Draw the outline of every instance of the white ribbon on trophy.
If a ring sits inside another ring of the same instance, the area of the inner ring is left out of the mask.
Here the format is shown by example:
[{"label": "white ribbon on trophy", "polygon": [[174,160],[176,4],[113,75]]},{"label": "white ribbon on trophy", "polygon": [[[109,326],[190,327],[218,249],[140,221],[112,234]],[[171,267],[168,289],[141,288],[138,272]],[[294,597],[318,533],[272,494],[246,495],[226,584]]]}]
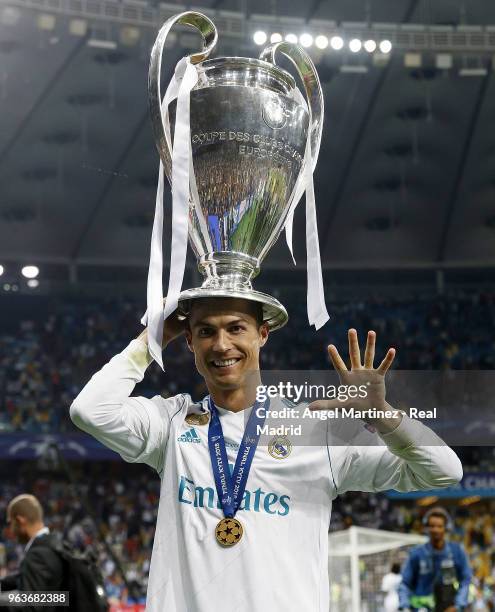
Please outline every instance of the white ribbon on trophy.
[{"label": "white ribbon on trophy", "polygon": [[[179,61],[162,103],[162,115],[167,142],[172,152],[172,234],[170,268],[167,297],[163,306],[163,285],[162,281],[163,261],[162,247],[163,223],[164,168],[160,160],[159,175],[151,246],[147,293],[147,311],[141,320],[142,324],[148,326],[148,343],[150,354],[163,370],[162,345],[164,321],[177,307],[183,280],[187,251],[188,225],[188,215],[190,184],[194,182],[193,197],[197,194],[192,163],[192,153],[190,139],[190,92],[196,84],[198,79],[196,68],[187,57]],[[172,148],[168,109],[169,105],[176,97],[177,103],[174,142]]]},{"label": "white ribbon on trophy", "polygon": [[[293,234],[293,220],[295,209],[301,198],[304,191],[306,192],[306,241],[307,263],[307,309],[309,325],[314,325],[318,331],[329,319],[325,301],[318,234],[313,176],[318,150],[313,157],[311,149],[311,133],[309,129],[306,144],[303,170],[299,182],[295,187],[295,196],[288,213],[285,225],[286,242],[295,266],[296,262],[293,252],[292,238]],[[311,109],[307,104],[300,90],[296,87],[292,93],[293,99],[306,107],[309,114],[309,125],[312,126],[312,118]]]}]

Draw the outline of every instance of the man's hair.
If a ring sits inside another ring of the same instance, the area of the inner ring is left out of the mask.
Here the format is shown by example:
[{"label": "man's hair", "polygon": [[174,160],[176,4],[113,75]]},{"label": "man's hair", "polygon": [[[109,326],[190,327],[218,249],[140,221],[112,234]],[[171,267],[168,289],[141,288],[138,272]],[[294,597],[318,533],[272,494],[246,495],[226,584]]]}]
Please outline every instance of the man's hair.
[{"label": "man's hair", "polygon": [[255,318],[257,322],[258,327],[262,325],[264,323],[263,308],[262,304],[260,302],[252,301],[249,303],[252,305],[253,309],[253,315]]},{"label": "man's hair", "polygon": [[[248,302],[252,315],[256,320],[258,328],[264,323],[263,304],[259,302],[252,300],[245,300]],[[185,322],[186,328],[190,329],[190,321],[189,323],[190,316],[194,303],[202,299],[209,299],[207,298],[198,298],[195,300],[191,300]]]},{"label": "man's hair", "polygon": [[10,501],[7,510],[7,515],[12,519],[18,516],[22,516],[30,523],[42,522],[43,518],[43,510],[41,504],[35,496],[28,494],[21,494]]},{"label": "man's hair", "polygon": [[443,519],[445,528],[450,522],[450,516],[446,510],[439,506],[433,508],[426,513],[424,519],[424,524],[428,526],[431,517],[438,517]]}]

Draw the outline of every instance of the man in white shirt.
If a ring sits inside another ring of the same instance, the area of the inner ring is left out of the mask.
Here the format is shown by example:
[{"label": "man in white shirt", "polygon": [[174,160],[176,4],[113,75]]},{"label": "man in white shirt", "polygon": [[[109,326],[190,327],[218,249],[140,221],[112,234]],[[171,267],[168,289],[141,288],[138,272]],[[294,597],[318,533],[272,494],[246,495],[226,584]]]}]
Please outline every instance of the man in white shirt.
[{"label": "man in white shirt", "polygon": [[[165,323],[163,346],[184,333],[198,370],[204,378],[211,396],[195,403],[187,393],[168,398],[129,397],[151,362],[145,331],[90,379],[69,410],[75,424],[121,455],[126,461],[147,463],[160,474],[162,485],[148,586],[147,605],[148,612],[257,612],[262,610],[327,612],[329,603],[328,564],[328,532],[333,498],[348,490],[379,491],[393,488],[402,491],[450,486],[462,478],[462,467],[456,455],[429,428],[405,416],[368,420],[378,434],[360,425],[353,447],[336,441],[328,420],[315,422],[316,443],[309,446],[292,444],[290,452],[278,453],[266,446],[255,447],[244,490],[233,512],[226,512],[232,496],[221,491],[222,461],[212,461],[217,439],[222,437],[235,484],[242,480],[235,458],[245,447],[246,416],[252,417],[256,396],[256,383],[260,381],[259,352],[268,339],[268,326],[263,321],[261,308],[255,301],[233,298],[207,298],[194,300],[185,325],[174,314]],[[349,384],[363,380],[371,381],[368,403],[378,409],[386,407],[384,377],[395,356],[392,348],[378,368],[373,368],[375,333],[369,332],[363,366],[356,331],[348,331],[352,371],[348,370],[333,344],[328,352],[344,383]],[[241,538],[237,527],[218,533],[223,516],[231,516],[242,524]],[[221,423],[220,435],[210,435],[216,418]],[[236,542],[224,542],[234,534]]]}]

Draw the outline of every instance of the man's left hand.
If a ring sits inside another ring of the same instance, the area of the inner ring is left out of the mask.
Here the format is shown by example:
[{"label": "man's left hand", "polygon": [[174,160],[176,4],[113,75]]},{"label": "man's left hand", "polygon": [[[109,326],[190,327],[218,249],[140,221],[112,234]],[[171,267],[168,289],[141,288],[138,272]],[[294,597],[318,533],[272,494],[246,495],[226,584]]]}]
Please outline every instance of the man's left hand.
[{"label": "man's left hand", "polygon": [[[363,364],[361,358],[357,333],[355,329],[349,329],[348,334],[349,352],[351,369],[349,370],[334,344],[329,345],[328,352],[333,365],[339,376],[341,384],[354,387],[366,386],[367,391],[366,397],[350,398],[345,401],[335,400],[318,400],[311,403],[308,408],[315,410],[330,410],[345,407],[353,407],[356,411],[387,410],[393,411],[392,407],[386,402],[385,376],[395,358],[395,349],[390,348],[378,367],[374,369],[376,334],[373,330],[368,332]],[[396,416],[389,418],[375,418],[371,417],[362,419],[377,428],[380,433],[386,433],[396,428],[403,416]]]}]

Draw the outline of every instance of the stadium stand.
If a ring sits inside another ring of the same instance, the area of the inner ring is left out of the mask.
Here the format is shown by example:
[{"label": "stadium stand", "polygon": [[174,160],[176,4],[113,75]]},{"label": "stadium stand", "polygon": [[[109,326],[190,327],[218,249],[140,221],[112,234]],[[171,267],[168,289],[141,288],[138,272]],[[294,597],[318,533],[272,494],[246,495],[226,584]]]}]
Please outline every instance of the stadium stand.
[{"label": "stadium stand", "polygon": [[[35,309],[27,296],[0,297],[0,305],[6,316],[0,326],[0,431],[4,433],[43,434],[75,432],[67,413],[70,403],[91,375],[140,332],[139,318],[142,306],[131,300],[94,301],[75,299],[54,300],[40,295]],[[390,345],[399,347],[397,367],[412,369],[493,369],[495,358],[494,341],[486,332],[486,320],[495,320],[495,293],[464,292],[434,298],[396,299],[376,298],[366,302],[335,302],[328,305],[334,322],[316,334],[308,333],[303,292],[292,304],[290,330],[274,333],[262,353],[263,367],[325,369],[328,365],[325,348],[328,340],[345,347],[346,328],[354,325],[362,334],[367,329],[376,329],[382,351]],[[95,462],[72,462],[77,491],[57,468],[30,461],[4,461],[1,465],[0,492],[0,516],[4,516],[7,501],[20,492],[29,491],[36,495],[47,510],[47,522],[60,537],[64,536],[77,546],[94,545],[98,549],[108,595],[113,603],[128,601],[128,593],[121,577],[99,541],[97,527],[81,505],[83,495],[91,499],[99,522],[108,542],[123,561],[128,580],[137,582],[144,594],[152,546],[159,491],[159,477],[147,468],[115,461]],[[482,500],[468,509],[452,505],[455,527],[453,537],[463,542],[471,558],[480,591],[486,599],[493,597],[491,586],[495,580],[495,501]],[[413,502],[398,502],[381,495],[364,495],[348,493],[335,501],[331,530],[342,529],[352,524],[408,532],[421,531],[418,508]],[[193,388],[196,397],[203,397],[204,388],[194,369],[192,357],[184,343],[176,342],[167,349],[165,375],[154,363],[135,392],[144,395],[170,395]],[[492,471],[495,462],[492,448],[458,448],[467,471]],[[7,573],[18,563],[21,550],[4,535],[0,540],[0,575]],[[288,333],[292,341],[287,347]]]}]

